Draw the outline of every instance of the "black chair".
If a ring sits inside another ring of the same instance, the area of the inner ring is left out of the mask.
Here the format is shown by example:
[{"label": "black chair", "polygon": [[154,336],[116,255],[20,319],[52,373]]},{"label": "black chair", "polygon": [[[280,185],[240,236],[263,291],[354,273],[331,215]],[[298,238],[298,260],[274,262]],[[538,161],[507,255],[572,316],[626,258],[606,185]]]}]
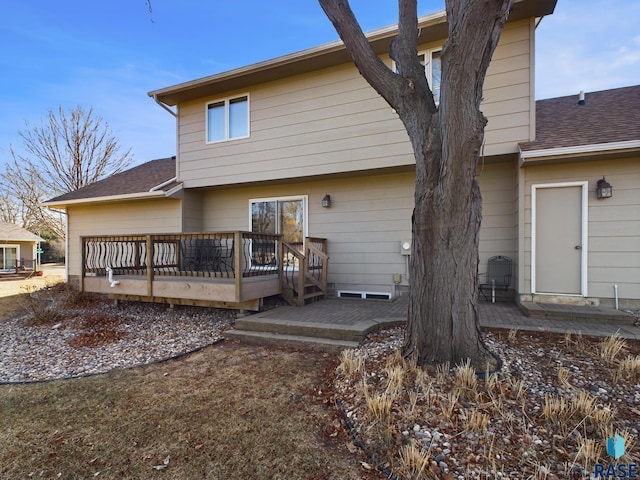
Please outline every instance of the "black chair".
[{"label": "black chair", "polygon": [[512,278],[512,258],[500,255],[489,257],[487,265],[487,272],[480,274],[484,281],[480,281],[479,285],[479,289],[485,300],[489,301],[488,293],[491,295],[491,302],[495,304],[495,294],[497,289],[506,291],[510,287]]}]

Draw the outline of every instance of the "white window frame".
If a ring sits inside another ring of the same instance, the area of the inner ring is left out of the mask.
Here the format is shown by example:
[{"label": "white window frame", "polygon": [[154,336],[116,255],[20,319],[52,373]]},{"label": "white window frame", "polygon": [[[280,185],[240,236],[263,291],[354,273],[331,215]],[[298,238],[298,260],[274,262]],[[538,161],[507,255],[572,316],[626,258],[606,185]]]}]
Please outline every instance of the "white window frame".
[{"label": "white window frame", "polygon": [[[205,106],[205,138],[206,144],[212,144],[229,141],[248,138],[250,137],[250,97],[249,93],[245,93],[222,98],[220,98],[207,102]],[[229,119],[230,109],[230,103],[234,100],[240,99],[246,97],[247,111],[247,135],[243,136],[233,137],[229,136],[230,123]],[[224,102],[225,126],[224,138],[216,140],[209,140],[209,107],[210,105]]]},{"label": "white window frame", "polygon": [[[425,62],[424,64],[425,76],[427,79],[429,86],[433,94],[433,78],[432,63],[433,53],[442,53],[443,45],[435,47],[429,49],[419,50],[417,53],[418,57],[424,56]],[[392,70],[397,73],[396,61],[392,61]],[[439,99],[435,101],[437,106],[439,103]],[[441,82],[440,88],[442,84]]]},{"label": "white window frame", "polygon": [[[418,51],[418,55],[424,55],[425,61],[424,67],[425,71],[425,75],[427,79],[429,84],[429,88],[434,92],[433,85],[433,78],[432,61],[434,53],[442,53],[442,46],[429,49]],[[439,95],[436,101],[436,105],[440,104],[439,103]],[[441,79],[439,87],[441,92],[442,79]]]},{"label": "white window frame", "polygon": [[16,248],[16,259],[20,261],[21,255],[21,248],[19,244],[0,244],[0,248],[2,249],[0,260],[0,270],[7,271],[14,270],[16,265],[6,268],[5,261],[5,249],[10,248]]}]

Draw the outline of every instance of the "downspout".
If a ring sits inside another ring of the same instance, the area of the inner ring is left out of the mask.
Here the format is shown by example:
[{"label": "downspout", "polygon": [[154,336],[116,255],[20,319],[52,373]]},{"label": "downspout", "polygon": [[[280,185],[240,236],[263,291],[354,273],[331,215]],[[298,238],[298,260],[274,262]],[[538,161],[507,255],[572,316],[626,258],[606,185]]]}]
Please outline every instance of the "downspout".
[{"label": "downspout", "polygon": [[149,191],[150,192],[158,191],[162,189],[166,186],[172,183],[177,181],[177,177],[174,177],[156,186],[152,187]]},{"label": "downspout", "polygon": [[[157,104],[172,115],[176,120],[176,149],[178,149],[179,142],[178,127],[178,113],[172,110],[169,106],[162,102],[158,99],[156,93],[152,97]],[[178,163],[176,160],[176,180],[178,176]],[[178,156],[176,151],[176,158]]]},{"label": "downspout", "polygon": [[65,283],[69,283],[69,227],[68,214],[66,210],[59,210],[48,206],[49,210],[68,216],[65,222]]},{"label": "downspout", "polygon": [[168,112],[173,116],[177,118],[177,113],[170,109],[167,105],[160,101],[157,97],[157,95],[153,95],[153,98],[156,103],[161,107]]}]

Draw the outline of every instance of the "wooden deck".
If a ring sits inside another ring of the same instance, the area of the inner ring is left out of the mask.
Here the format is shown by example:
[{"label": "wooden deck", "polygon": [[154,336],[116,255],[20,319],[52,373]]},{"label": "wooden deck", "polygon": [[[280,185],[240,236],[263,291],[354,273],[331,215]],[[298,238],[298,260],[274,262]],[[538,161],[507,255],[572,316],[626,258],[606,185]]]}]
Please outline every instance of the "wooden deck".
[{"label": "wooden deck", "polygon": [[[316,297],[326,297],[326,269],[328,257],[321,250],[326,248],[326,242],[321,239],[307,239],[307,256],[299,252],[293,254],[291,245],[286,244],[279,235],[259,234],[248,232],[209,232],[211,233],[83,237],[83,266],[80,286],[82,291],[107,294],[113,298],[163,303],[206,306],[258,311],[264,298],[282,293],[292,304],[303,305],[305,296],[309,297],[309,282],[305,287],[299,279],[307,278],[320,293]],[[318,259],[316,251],[324,258]]]}]

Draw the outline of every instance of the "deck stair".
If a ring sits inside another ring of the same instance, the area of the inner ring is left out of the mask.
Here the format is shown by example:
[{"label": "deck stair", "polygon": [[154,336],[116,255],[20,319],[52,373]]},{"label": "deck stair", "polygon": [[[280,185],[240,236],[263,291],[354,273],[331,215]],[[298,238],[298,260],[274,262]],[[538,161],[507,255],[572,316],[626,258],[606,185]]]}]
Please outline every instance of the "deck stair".
[{"label": "deck stair", "polygon": [[357,326],[316,323],[312,324],[299,321],[262,317],[258,314],[236,319],[235,329],[225,331],[225,338],[255,344],[277,346],[281,346],[333,353],[338,353],[344,349],[357,347],[364,336],[362,329]]},{"label": "deck stair", "polygon": [[308,237],[304,240],[306,246],[300,249],[289,243],[282,241],[282,253],[280,257],[286,265],[283,265],[282,286],[282,296],[290,304],[296,306],[302,306],[318,300],[327,298],[327,276],[328,266],[327,243],[326,239]]},{"label": "deck stair", "polygon": [[406,302],[400,301],[386,302],[371,300],[347,300],[331,298],[314,303],[303,308],[287,306],[236,319],[235,329],[225,331],[225,337],[230,340],[237,340],[249,343],[282,346],[338,353],[344,349],[356,347],[371,332],[380,328],[406,323]]}]

